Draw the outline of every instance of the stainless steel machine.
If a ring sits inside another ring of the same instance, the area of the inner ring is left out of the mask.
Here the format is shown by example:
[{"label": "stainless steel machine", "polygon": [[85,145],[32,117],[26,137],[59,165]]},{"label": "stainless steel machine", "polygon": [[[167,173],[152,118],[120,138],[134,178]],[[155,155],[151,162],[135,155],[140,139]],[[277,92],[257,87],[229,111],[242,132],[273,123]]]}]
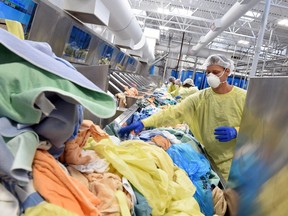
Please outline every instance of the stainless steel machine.
[{"label": "stainless steel machine", "polygon": [[[29,34],[29,40],[45,42],[49,43],[53,51],[56,55],[69,61],[74,65],[77,70],[89,79],[104,91],[112,95],[119,93],[123,93],[126,85],[128,88],[135,87],[139,90],[140,95],[150,92],[158,85],[161,78],[155,76],[151,79],[148,72],[149,68],[149,64],[138,61],[136,58],[125,53],[109,41],[107,41],[72,15],[54,5],[48,1],[40,0],[36,0],[37,5],[33,20]],[[97,124],[103,127],[124,112],[125,108],[120,108],[116,110],[116,115],[110,119],[102,120],[85,112],[85,118],[93,120]],[[132,97],[127,97],[127,108],[131,107],[137,100]]]},{"label": "stainless steel machine", "polygon": [[288,136],[288,115],[287,108],[288,88],[287,90],[288,81],[288,77],[272,77],[262,78],[251,78],[247,95],[246,102],[236,146],[236,150],[231,169],[228,186],[234,189],[239,195],[239,210],[238,215],[286,215],[288,210],[287,199],[287,189],[286,184],[288,181],[288,148],[287,144]]}]

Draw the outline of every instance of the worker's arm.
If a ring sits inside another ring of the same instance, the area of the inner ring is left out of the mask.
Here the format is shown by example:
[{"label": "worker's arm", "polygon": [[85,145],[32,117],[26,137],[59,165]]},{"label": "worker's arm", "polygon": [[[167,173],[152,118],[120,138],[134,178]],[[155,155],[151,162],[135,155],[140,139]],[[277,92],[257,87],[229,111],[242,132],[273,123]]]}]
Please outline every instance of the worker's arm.
[{"label": "worker's arm", "polygon": [[144,127],[152,127],[171,126],[175,126],[176,124],[183,123],[185,118],[185,112],[187,114],[185,105],[181,103],[178,104],[173,106],[169,106],[168,108],[150,116],[150,117],[147,118],[142,120]]},{"label": "worker's arm", "polygon": [[127,138],[131,131],[133,131],[136,133],[138,133],[144,129],[144,127],[154,127],[169,126],[173,126],[184,121],[184,114],[186,109],[185,108],[186,104],[176,104],[178,105],[168,107],[168,108],[157,113],[156,113],[149,117],[140,121],[135,122],[128,126],[121,128],[118,132],[119,136],[122,138]]}]

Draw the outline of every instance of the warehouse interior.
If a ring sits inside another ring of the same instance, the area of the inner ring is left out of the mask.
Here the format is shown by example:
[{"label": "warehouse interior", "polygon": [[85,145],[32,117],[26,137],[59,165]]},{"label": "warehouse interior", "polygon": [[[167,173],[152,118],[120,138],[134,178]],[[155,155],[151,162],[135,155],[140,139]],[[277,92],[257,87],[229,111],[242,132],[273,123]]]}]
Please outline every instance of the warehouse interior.
[{"label": "warehouse interior", "polygon": [[286,189],[288,162],[287,134],[288,58],[288,1],[283,0],[74,0],[1,0],[0,5],[0,191],[0,208],[4,210],[0,215],[18,216],[59,215],[148,216],[219,215],[286,215],[288,210]]}]

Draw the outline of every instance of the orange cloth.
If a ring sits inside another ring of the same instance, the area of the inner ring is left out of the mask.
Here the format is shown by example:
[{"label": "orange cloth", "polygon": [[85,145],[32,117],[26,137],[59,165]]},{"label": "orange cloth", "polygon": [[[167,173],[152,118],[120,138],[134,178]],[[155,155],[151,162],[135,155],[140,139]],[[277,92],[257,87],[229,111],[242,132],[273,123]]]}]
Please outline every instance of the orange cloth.
[{"label": "orange cloth", "polygon": [[[96,173],[92,173],[90,174],[84,174],[88,180],[89,182],[89,190],[98,197],[101,198],[101,203],[97,206],[99,210],[103,215],[116,216],[121,216],[121,212],[118,201],[115,195],[116,191],[119,190],[123,191],[123,187],[122,184],[121,179],[119,176],[112,173],[102,173],[104,174]],[[132,208],[132,203],[130,195],[129,198],[127,196],[126,201],[129,207]]]},{"label": "orange cloth", "polygon": [[59,165],[53,156],[50,155],[47,151],[37,150],[34,158],[33,165],[33,172],[34,186],[37,192],[39,192],[44,199],[48,202],[62,207],[66,209],[79,215],[95,216],[102,215],[99,211],[95,206],[99,204],[100,200],[93,194],[83,185],[73,178],[65,173],[64,171]]},{"label": "orange cloth", "polygon": [[125,87],[125,92],[124,93],[128,96],[138,96],[138,91],[135,87],[131,87],[130,90],[126,85]]},{"label": "orange cloth", "polygon": [[153,137],[152,136],[151,141],[152,141],[157,144],[157,145],[161,147],[165,150],[167,150],[171,145],[170,140],[169,140],[166,138],[160,135],[157,135]]},{"label": "orange cloth", "polygon": [[78,132],[77,137],[73,140],[66,142],[64,152],[61,156],[60,159],[61,162],[64,163],[76,165],[83,165],[88,164],[91,160],[92,159],[89,155],[85,156],[82,156],[81,153],[83,147],[87,141],[90,136],[97,142],[104,138],[108,138],[109,136],[106,132],[102,130],[99,126],[94,124],[92,121],[88,120],[83,120],[83,121]]}]

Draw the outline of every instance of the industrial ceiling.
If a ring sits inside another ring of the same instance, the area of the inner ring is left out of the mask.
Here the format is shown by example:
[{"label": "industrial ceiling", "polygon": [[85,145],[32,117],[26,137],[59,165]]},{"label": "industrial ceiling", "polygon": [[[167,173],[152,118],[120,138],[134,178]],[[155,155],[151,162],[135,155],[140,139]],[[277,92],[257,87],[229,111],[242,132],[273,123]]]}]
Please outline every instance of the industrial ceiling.
[{"label": "industrial ceiling", "polygon": [[[197,54],[194,55],[191,51],[203,38],[207,33],[217,26],[217,20],[220,20],[235,4],[244,1],[230,0],[133,0],[129,0],[130,5],[143,31],[146,27],[160,30],[160,38],[157,42],[156,51],[156,55],[163,55],[163,47],[169,48],[165,51],[172,51],[174,47],[186,46],[187,52],[181,53],[193,62]],[[249,73],[255,53],[255,49],[258,38],[259,31],[263,23],[262,19],[264,12],[266,1],[255,1],[257,2],[238,19],[222,31],[203,48],[208,49],[210,54],[220,52],[230,53],[237,66],[236,69],[241,73]],[[287,66],[288,64],[287,54],[288,34],[288,25],[283,20],[288,19],[288,1],[284,0],[271,0],[268,18],[260,53],[258,66],[256,75],[267,76],[288,76]],[[205,56],[198,55],[204,59]]]}]

